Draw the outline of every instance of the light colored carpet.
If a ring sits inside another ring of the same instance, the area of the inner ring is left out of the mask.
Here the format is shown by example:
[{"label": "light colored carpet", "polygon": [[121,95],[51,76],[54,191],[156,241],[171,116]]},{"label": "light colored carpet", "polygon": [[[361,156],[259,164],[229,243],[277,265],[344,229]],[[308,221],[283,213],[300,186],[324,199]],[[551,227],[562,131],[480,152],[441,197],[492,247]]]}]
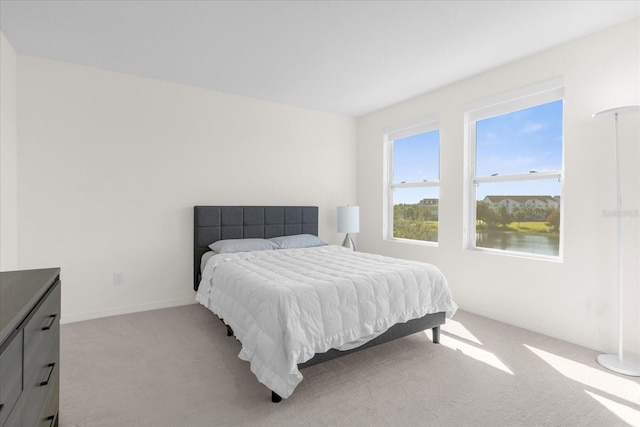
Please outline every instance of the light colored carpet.
[{"label": "light colored carpet", "polygon": [[430,332],[417,334],[303,370],[304,379],[290,398],[278,404],[271,403],[269,389],[257,382],[247,363],[236,358],[241,344],[226,335],[226,329],[212,313],[197,304],[67,324],[61,327],[61,358],[60,425],[89,427],[112,426],[218,426],[230,425],[299,426],[305,425],[352,426],[388,425],[399,426],[611,426],[640,425],[640,379],[614,374],[599,367],[594,351],[461,311],[443,329],[441,345],[431,343]]}]

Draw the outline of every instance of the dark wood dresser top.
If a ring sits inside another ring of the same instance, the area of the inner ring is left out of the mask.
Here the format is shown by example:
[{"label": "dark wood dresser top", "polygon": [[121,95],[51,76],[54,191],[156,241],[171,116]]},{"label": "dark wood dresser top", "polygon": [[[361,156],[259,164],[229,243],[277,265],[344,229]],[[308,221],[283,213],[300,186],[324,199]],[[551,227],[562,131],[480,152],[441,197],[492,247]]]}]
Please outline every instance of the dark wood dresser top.
[{"label": "dark wood dresser top", "polygon": [[60,268],[50,268],[46,269],[27,270],[4,272],[0,272],[0,346],[22,322],[28,313],[53,284],[60,273]]}]

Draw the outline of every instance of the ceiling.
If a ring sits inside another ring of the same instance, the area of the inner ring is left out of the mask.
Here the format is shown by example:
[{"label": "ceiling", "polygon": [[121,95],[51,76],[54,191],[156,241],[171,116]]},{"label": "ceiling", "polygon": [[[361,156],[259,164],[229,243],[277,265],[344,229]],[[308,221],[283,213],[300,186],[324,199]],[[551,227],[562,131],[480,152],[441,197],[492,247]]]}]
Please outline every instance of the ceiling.
[{"label": "ceiling", "polygon": [[0,29],[19,54],[33,55],[317,110],[357,117],[554,46],[640,16],[640,1],[226,1],[124,1],[72,0],[24,1],[0,0]]}]

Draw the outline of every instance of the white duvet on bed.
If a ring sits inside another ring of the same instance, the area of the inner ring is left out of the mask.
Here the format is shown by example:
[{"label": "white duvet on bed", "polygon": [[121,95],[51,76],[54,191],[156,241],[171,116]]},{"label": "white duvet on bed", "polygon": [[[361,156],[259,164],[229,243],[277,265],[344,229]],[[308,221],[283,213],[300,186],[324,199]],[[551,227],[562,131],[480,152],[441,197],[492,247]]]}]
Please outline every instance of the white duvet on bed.
[{"label": "white duvet on bed", "polygon": [[457,309],[446,281],[439,269],[429,264],[352,251],[339,246],[330,245],[310,248],[246,252],[213,255],[208,261],[203,271],[196,299],[230,325],[242,346],[239,358],[250,362],[251,370],[260,381],[283,398],[289,397],[303,377],[296,365],[332,348],[348,349],[355,340],[360,345],[385,331],[394,324],[421,317],[427,314],[445,311],[450,318]]}]

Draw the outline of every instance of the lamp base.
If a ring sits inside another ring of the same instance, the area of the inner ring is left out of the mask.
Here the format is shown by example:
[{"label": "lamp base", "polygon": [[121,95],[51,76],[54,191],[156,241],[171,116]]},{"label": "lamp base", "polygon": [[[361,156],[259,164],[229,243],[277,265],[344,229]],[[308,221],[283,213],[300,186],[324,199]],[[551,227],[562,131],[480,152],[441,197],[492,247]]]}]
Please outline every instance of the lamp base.
[{"label": "lamp base", "polygon": [[344,240],[342,245],[347,248],[353,250],[351,251],[356,251],[356,247],[349,233],[347,233]]},{"label": "lamp base", "polygon": [[602,366],[612,371],[622,374],[632,376],[640,376],[640,362],[629,358],[625,358],[621,359],[618,355],[608,354],[602,354],[597,357],[598,363]]}]

